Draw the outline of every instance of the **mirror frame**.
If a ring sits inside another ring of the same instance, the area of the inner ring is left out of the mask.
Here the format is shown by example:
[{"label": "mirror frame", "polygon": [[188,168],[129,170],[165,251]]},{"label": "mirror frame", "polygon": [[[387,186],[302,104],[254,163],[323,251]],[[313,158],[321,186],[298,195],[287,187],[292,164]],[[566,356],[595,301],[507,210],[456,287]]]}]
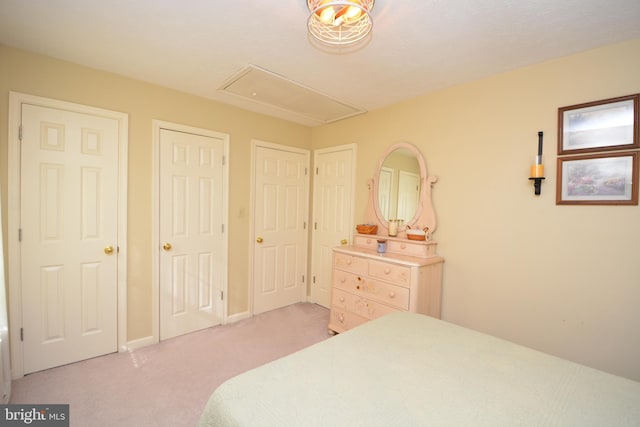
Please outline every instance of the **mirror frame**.
[{"label": "mirror frame", "polygon": [[[427,237],[430,241],[432,233],[436,230],[436,220],[431,197],[431,185],[437,181],[437,177],[427,175],[426,164],[423,156],[419,149],[411,143],[405,142],[399,142],[390,146],[381,156],[377,164],[374,176],[369,182],[369,193],[368,221],[378,225],[378,234],[383,235],[388,234],[388,221],[382,214],[379,203],[378,189],[380,172],[387,156],[397,149],[405,149],[414,154],[418,162],[420,170],[420,192],[418,204],[416,211],[413,217],[405,222],[406,226],[423,229],[428,226]],[[404,233],[399,233],[400,238],[407,235]]]}]

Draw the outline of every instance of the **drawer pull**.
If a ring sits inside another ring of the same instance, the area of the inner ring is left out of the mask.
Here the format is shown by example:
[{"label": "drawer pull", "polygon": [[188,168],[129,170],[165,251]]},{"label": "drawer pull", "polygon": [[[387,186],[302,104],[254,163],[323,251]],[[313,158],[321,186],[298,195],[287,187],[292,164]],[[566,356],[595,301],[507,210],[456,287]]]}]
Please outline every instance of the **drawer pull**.
[{"label": "drawer pull", "polygon": [[339,321],[343,323],[344,321],[344,314],[340,314],[339,317]]},{"label": "drawer pull", "polygon": [[390,291],[389,293],[389,297],[392,298],[394,298],[396,294],[395,293],[394,291]]},{"label": "drawer pull", "polygon": [[400,248],[404,250],[405,248],[406,250],[406,244],[402,243],[400,246]]},{"label": "drawer pull", "polygon": [[356,288],[357,289],[359,290],[360,289],[360,285],[357,285]]},{"label": "drawer pull", "polygon": [[389,268],[385,268],[384,270],[384,274],[388,275],[389,273],[390,275],[390,270]]},{"label": "drawer pull", "polygon": [[345,302],[345,298],[344,297],[340,297],[339,300],[341,303]]},{"label": "drawer pull", "polygon": [[345,283],[346,279],[347,278],[341,277],[340,280],[341,283]]},{"label": "drawer pull", "polygon": [[346,262],[347,265],[351,265],[352,261],[351,259],[348,259]]}]

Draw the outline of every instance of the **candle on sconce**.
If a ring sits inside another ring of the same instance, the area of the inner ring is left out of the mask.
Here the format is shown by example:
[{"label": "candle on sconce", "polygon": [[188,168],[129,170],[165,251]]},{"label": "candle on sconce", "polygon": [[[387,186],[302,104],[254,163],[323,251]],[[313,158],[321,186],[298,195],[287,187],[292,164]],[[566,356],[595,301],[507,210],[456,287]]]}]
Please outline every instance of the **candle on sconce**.
[{"label": "candle on sconce", "polygon": [[536,178],[540,178],[544,177],[544,166],[542,162],[543,137],[543,132],[539,130],[538,135],[538,152],[535,161],[534,165],[531,166],[530,171],[530,177]]},{"label": "candle on sconce", "polygon": [[535,178],[539,178],[544,177],[544,165],[540,164],[536,164],[531,166],[530,171],[530,177]]}]

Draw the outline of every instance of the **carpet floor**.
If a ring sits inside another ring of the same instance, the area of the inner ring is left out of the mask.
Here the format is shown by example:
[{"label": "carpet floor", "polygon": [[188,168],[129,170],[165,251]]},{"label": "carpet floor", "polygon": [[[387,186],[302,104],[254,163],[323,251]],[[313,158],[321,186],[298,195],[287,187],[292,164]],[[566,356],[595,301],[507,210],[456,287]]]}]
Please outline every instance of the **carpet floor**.
[{"label": "carpet floor", "polygon": [[31,374],[13,382],[11,403],[24,404],[70,404],[70,425],[74,427],[100,427],[195,426],[211,392],[223,382],[236,375],[331,337],[327,330],[329,310],[314,304],[300,303],[265,313],[231,324],[218,326],[171,339],[133,351],[111,354]]}]

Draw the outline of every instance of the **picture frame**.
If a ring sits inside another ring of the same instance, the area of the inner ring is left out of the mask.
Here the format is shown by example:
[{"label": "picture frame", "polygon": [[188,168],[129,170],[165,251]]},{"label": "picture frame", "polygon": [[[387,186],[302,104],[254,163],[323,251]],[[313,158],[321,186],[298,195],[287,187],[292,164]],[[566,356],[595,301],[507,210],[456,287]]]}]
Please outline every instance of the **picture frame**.
[{"label": "picture frame", "polygon": [[591,205],[638,205],[638,152],[625,152],[584,155],[579,155],[568,157],[559,157],[557,161],[557,177],[556,204]]},{"label": "picture frame", "polygon": [[640,148],[640,143],[638,130],[639,124],[639,111],[640,94],[625,96],[558,108],[558,155]]}]

